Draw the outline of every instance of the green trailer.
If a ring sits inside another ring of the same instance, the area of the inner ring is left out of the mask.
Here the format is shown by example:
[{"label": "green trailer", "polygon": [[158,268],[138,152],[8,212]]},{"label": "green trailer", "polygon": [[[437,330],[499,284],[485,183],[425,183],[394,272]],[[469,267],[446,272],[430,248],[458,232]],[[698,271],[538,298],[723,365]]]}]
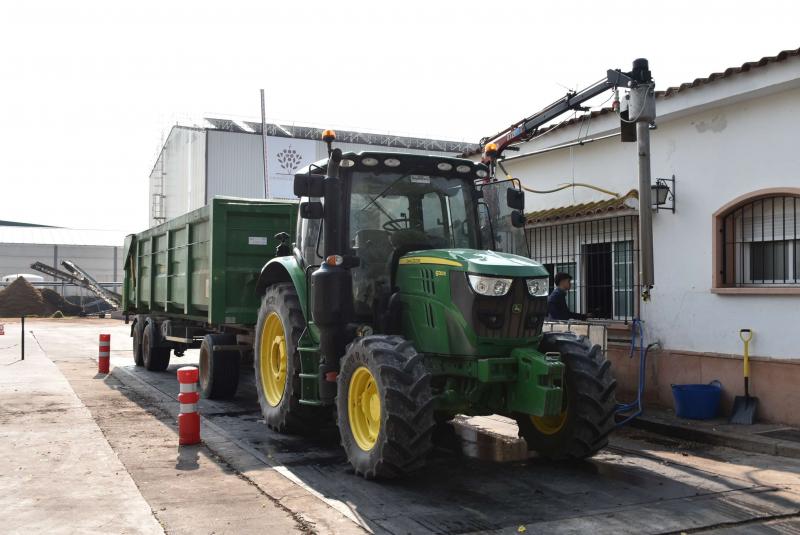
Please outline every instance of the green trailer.
[{"label": "green trailer", "polygon": [[230,397],[236,392],[240,357],[252,355],[253,330],[257,320],[260,300],[255,289],[261,270],[267,261],[289,249],[295,235],[297,202],[215,197],[210,204],[135,235],[128,235],[125,242],[125,275],[123,293],[123,311],[132,320],[131,333],[136,364],[151,370],[164,370],[168,366],[171,352],[181,357],[188,348],[201,348],[201,387],[206,397]]}]

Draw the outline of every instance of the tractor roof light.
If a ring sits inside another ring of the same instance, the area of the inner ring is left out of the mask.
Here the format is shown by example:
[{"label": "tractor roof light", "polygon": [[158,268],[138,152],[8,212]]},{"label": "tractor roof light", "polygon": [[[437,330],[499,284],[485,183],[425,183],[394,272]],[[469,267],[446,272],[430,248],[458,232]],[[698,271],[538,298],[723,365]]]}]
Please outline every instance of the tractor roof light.
[{"label": "tractor roof light", "polygon": [[439,162],[437,165],[437,169],[441,171],[446,171],[444,172],[450,171],[453,169],[453,165],[451,163],[445,162]]},{"label": "tractor roof light", "polygon": [[456,167],[456,171],[459,173],[468,173],[471,169],[469,165],[463,164]]},{"label": "tractor roof light", "polygon": [[371,167],[377,166],[379,162],[377,158],[370,157],[366,157],[361,160],[361,162],[364,166]]},{"label": "tractor roof light", "polygon": [[336,138],[336,134],[334,130],[327,129],[322,132],[322,141],[328,143],[334,142]]},{"label": "tractor roof light", "polygon": [[496,143],[487,143],[484,148],[484,155],[489,158],[493,159],[498,156],[498,147]]},{"label": "tractor roof light", "polygon": [[342,167],[347,168],[352,167],[356,164],[354,160],[345,158],[341,160],[340,165]]},{"label": "tractor roof light", "polygon": [[342,256],[340,255],[331,255],[326,258],[325,263],[329,266],[335,267],[336,266],[340,266],[343,264],[344,260]]},{"label": "tractor roof light", "polygon": [[395,158],[388,158],[384,160],[384,164],[388,167],[394,168],[400,166],[401,163],[399,159]]}]

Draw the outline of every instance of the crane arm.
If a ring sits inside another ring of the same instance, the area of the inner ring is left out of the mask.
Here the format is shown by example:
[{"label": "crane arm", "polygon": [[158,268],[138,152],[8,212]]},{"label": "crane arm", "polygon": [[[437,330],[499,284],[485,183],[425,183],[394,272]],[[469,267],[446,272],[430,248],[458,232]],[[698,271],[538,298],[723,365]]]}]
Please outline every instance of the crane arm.
[{"label": "crane arm", "polygon": [[570,91],[565,96],[532,115],[527,117],[496,134],[481,140],[482,156],[482,162],[490,164],[514,143],[527,140],[536,135],[539,128],[561,115],[572,110],[587,110],[581,105],[606,91],[622,86],[631,87],[638,85],[640,76],[637,72],[624,73],[618,69],[609,69],[605,77],[592,85],[579,91]]}]

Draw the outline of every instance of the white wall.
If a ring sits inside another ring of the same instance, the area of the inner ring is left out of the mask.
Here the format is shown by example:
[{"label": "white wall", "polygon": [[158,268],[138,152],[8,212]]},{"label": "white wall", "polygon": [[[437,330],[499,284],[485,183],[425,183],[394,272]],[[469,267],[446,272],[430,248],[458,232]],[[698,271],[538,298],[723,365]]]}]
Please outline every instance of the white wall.
[{"label": "white wall", "polygon": [[[800,89],[794,88],[758,95],[719,107],[702,106],[687,114],[676,113],[658,120],[658,129],[651,132],[652,178],[676,176],[677,213],[661,212],[654,214],[655,284],[651,302],[642,305],[642,318],[646,320],[649,337],[660,339],[666,348],[737,354],[742,352],[737,330],[748,327],[756,332],[751,354],[785,358],[800,357],[800,347],[792,335],[800,320],[800,296],[752,296],[715,295],[710,292],[712,277],[712,214],[724,204],[742,194],[763,188],[800,185]],[[528,187],[543,189],[572,180],[591,183],[623,193],[637,186],[636,145],[613,138],[568,149],[562,149],[509,162],[506,167]],[[550,195],[527,195],[526,211],[608,198],[590,190],[577,188]],[[613,116],[598,117],[590,135],[599,135],[618,124]],[[569,127],[539,141],[555,145],[576,135],[576,128]],[[679,108],[680,103],[659,101],[659,109]],[[702,89],[686,91],[684,99],[697,99],[691,93]],[[537,148],[525,146],[526,153]]]}]

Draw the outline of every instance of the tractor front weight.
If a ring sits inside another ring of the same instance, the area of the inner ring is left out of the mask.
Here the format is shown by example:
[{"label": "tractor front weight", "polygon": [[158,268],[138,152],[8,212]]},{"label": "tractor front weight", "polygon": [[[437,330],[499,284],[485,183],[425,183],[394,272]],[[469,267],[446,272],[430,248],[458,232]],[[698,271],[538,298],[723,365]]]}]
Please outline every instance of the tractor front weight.
[{"label": "tractor front weight", "polygon": [[510,356],[474,359],[451,356],[426,356],[426,364],[435,376],[447,376],[444,388],[437,397],[437,410],[450,413],[489,414],[496,412],[508,414],[521,413],[536,416],[554,416],[560,413],[562,404],[564,365],[557,354],[543,354],[531,348],[517,348],[512,351]]}]

